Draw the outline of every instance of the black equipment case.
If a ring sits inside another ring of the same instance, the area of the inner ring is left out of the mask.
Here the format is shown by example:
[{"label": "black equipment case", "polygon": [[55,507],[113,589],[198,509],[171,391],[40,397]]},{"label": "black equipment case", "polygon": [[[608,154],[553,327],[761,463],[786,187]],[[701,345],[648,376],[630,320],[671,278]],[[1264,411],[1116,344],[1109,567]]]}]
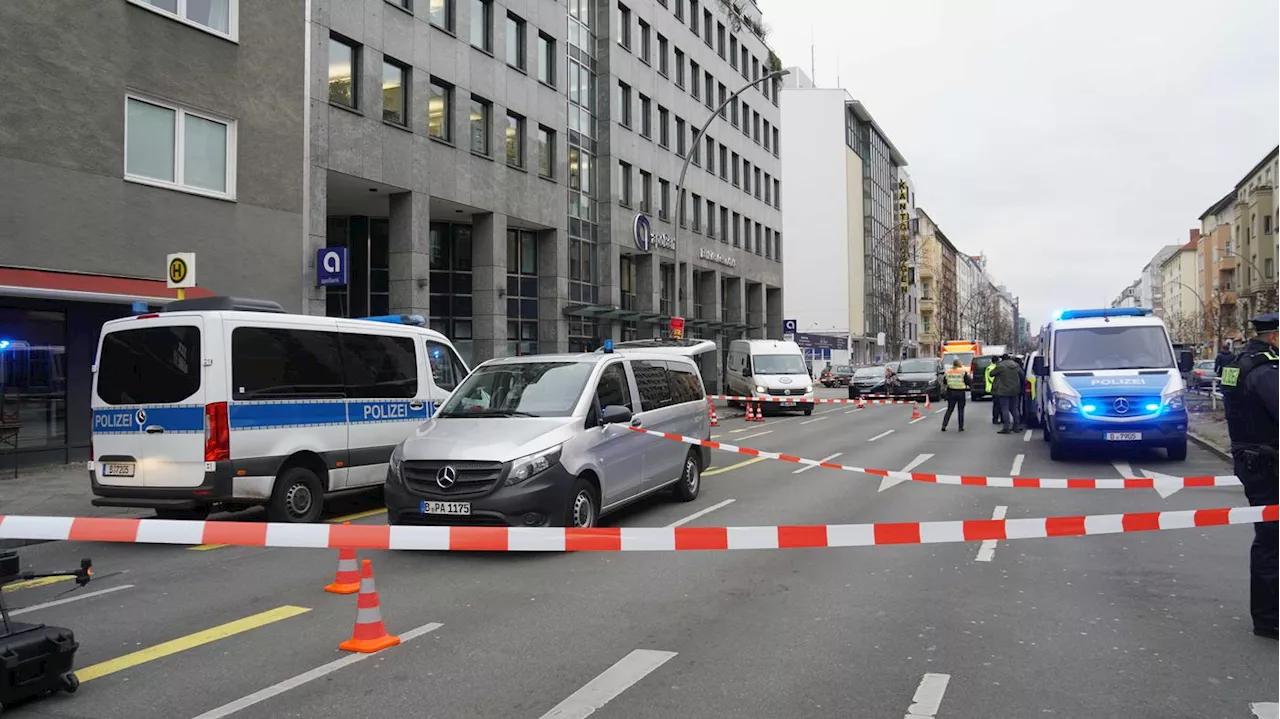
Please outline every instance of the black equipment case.
[{"label": "black equipment case", "polygon": [[[26,624],[11,621],[0,593],[0,616],[3,620],[0,630],[0,709],[49,693],[61,690],[73,694],[80,683],[73,672],[75,653],[78,647],[72,630],[40,624]],[[15,552],[0,552],[0,585],[25,575],[19,573],[19,561]],[[81,573],[63,573],[87,579],[91,575],[87,566],[83,566]]]}]

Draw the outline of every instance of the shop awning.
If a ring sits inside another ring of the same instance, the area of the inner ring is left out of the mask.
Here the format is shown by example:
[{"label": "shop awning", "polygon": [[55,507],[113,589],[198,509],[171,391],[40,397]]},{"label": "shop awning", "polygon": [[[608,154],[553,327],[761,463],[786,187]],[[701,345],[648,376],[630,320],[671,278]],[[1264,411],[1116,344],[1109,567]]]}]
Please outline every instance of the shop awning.
[{"label": "shop awning", "polygon": [[[164,304],[176,299],[176,290],[167,288],[167,283],[163,280],[138,279],[42,270],[0,267],[0,296],[15,296],[119,304],[128,304],[140,300],[155,304]],[[187,298],[216,296],[214,292],[199,287],[186,290]]]}]

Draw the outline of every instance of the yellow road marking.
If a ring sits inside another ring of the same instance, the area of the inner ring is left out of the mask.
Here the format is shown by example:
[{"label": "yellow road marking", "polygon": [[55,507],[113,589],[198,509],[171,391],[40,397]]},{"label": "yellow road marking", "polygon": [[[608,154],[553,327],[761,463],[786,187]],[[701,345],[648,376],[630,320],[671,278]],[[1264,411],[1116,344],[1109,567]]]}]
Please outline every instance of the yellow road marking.
[{"label": "yellow road marking", "polygon": [[332,518],[324,521],[328,523],[339,523],[361,519],[386,513],[386,508],[378,508],[343,516]]},{"label": "yellow road marking", "polygon": [[3,586],[3,592],[9,592],[38,587],[73,579],[75,577],[69,576],[57,576],[55,577],[45,577],[16,582],[9,584]]},{"label": "yellow road marking", "polygon": [[228,546],[224,544],[204,544],[188,547],[186,548],[190,551],[207,551],[222,548]]},{"label": "yellow road marking", "polygon": [[311,611],[309,608],[286,605],[159,644],[78,670],[76,674],[81,682],[86,682],[190,649]]},{"label": "yellow road marking", "polygon": [[755,457],[755,458],[721,468],[709,470],[703,473],[703,476],[710,476],[722,473],[756,463],[764,460],[764,457]]}]

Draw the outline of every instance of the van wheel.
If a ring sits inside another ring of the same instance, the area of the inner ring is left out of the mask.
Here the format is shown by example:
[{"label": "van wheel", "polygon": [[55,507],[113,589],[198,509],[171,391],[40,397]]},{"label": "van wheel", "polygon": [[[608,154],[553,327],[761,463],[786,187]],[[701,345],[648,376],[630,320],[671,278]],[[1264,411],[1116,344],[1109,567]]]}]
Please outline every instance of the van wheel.
[{"label": "van wheel", "polygon": [[1180,441],[1167,445],[1166,449],[1169,461],[1182,461],[1186,460],[1188,448],[1187,441],[1185,438]]},{"label": "van wheel", "polygon": [[158,519],[171,520],[204,521],[209,516],[210,510],[206,507],[201,508],[177,510],[156,509],[156,515]]},{"label": "van wheel", "polygon": [[599,503],[594,489],[591,484],[579,477],[574,482],[565,513],[565,527],[591,528],[596,526],[599,518]]},{"label": "van wheel", "polygon": [[674,485],[673,492],[675,499],[684,502],[692,501],[698,497],[700,491],[701,473],[700,466],[694,452],[690,451],[686,458],[680,480]]},{"label": "van wheel", "polygon": [[295,466],[288,469],[276,478],[274,490],[268,508],[269,521],[295,523],[310,523],[318,520],[323,510],[324,499],[320,479],[310,469]]},{"label": "van wheel", "polygon": [[813,404],[809,403],[803,410],[805,416],[809,416],[813,414],[814,408]]},{"label": "van wheel", "polygon": [[1067,449],[1062,442],[1056,441],[1051,438],[1050,441],[1050,458],[1054,461],[1064,461],[1068,459],[1068,454]]}]

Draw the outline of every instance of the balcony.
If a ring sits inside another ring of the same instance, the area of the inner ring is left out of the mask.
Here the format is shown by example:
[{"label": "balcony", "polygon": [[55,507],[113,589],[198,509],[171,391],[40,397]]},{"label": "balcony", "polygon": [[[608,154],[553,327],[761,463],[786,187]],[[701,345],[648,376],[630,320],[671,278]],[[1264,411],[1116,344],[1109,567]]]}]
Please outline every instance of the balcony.
[{"label": "balcony", "polygon": [[937,300],[933,297],[922,297],[919,302],[919,311],[922,316],[932,315],[937,309]]},{"label": "balcony", "polygon": [[927,260],[918,266],[917,271],[920,279],[925,280],[932,280],[935,276],[932,265]]}]

